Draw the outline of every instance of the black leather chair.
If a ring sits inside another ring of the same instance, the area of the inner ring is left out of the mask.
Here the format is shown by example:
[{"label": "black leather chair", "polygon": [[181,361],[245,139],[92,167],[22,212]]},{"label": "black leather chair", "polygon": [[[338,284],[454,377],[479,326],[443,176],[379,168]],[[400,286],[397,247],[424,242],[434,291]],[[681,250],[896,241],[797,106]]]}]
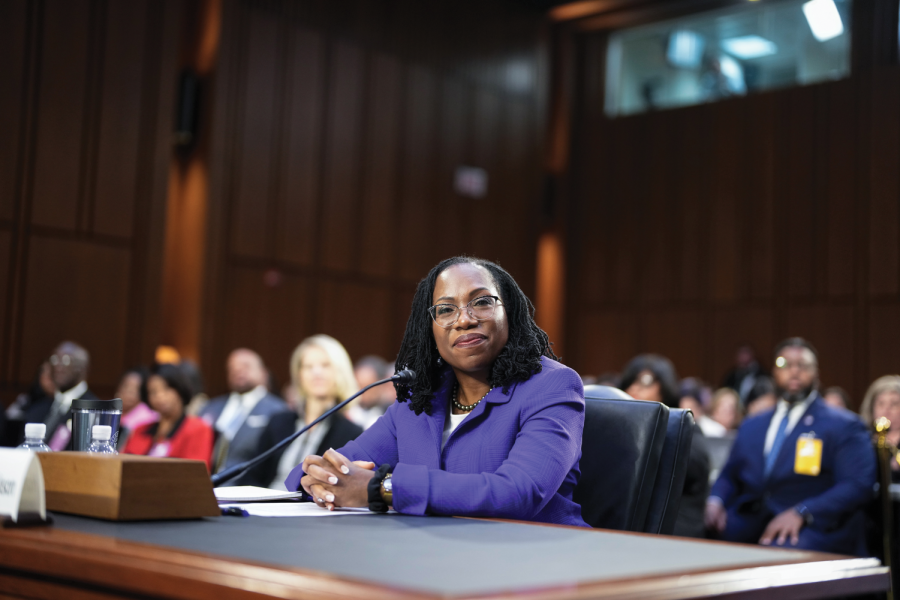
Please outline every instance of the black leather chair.
[{"label": "black leather chair", "polygon": [[643,532],[671,535],[674,530],[687,473],[695,422],[691,411],[683,409],[669,409],[666,437]]},{"label": "black leather chair", "polygon": [[585,522],[593,527],[643,532],[666,436],[669,409],[663,404],[633,400],[619,390],[605,386],[587,386],[585,390],[586,410],[580,467],[581,478],[574,492],[574,500],[580,504]]}]

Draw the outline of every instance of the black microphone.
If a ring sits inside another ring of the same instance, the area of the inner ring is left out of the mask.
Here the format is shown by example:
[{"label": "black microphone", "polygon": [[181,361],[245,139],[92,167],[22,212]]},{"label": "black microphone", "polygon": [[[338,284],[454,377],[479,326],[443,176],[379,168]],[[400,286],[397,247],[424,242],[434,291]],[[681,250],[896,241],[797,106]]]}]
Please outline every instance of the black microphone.
[{"label": "black microphone", "polygon": [[244,462],[224,470],[212,476],[211,480],[214,487],[240,476],[279,450],[285,447],[312,427],[341,409],[353,400],[372,388],[385,383],[396,381],[403,385],[409,385],[414,381],[416,376],[414,370],[404,369],[391,377],[377,381],[367,386],[349,398],[333,407],[321,415],[311,423],[283,440],[268,450],[250,460]]}]

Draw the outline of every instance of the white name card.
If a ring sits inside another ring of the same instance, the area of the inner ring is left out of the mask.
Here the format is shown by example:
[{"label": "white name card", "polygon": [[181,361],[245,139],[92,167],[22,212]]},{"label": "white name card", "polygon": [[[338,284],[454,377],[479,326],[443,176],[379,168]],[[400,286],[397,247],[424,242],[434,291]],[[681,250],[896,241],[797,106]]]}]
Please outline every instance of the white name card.
[{"label": "white name card", "polygon": [[33,451],[16,449],[0,448],[0,516],[7,516],[14,522],[18,522],[21,515],[30,513],[39,516],[41,520],[46,520],[46,504],[44,480],[40,461]]}]

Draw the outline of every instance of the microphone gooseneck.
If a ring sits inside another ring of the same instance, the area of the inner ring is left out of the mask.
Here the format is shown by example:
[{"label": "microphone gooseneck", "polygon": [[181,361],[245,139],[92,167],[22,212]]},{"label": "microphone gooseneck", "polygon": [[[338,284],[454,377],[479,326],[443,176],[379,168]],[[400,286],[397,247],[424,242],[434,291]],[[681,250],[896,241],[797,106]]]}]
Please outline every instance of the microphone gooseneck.
[{"label": "microphone gooseneck", "polygon": [[365,387],[349,398],[329,409],[312,422],[286,438],[265,452],[249,460],[212,475],[211,480],[214,488],[243,474],[289,444],[318,423],[327,418],[370,389],[379,385],[395,381],[403,385],[410,385],[415,379],[415,372],[409,369],[404,369],[391,377],[380,380]]}]

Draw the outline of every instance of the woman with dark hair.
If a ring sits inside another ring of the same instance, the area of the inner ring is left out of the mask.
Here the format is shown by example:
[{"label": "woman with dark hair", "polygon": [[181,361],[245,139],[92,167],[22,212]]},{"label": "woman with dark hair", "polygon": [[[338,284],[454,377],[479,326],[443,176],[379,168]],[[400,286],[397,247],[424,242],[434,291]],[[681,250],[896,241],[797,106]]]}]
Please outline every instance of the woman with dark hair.
[{"label": "woman with dark hair", "polygon": [[[705,538],[704,511],[709,489],[710,463],[706,440],[699,426],[695,422],[691,448],[683,492],[673,535],[679,536]],[[635,399],[660,402],[672,408],[678,408],[680,399],[677,374],[670,360],[662,356],[654,354],[643,354],[635,357],[625,366],[620,388]]]},{"label": "woman with dark hair", "polygon": [[159,421],[141,426],[132,433],[125,446],[123,453],[163,457],[194,459],[204,461],[209,469],[213,445],[213,431],[202,419],[185,415],[185,407],[191,399],[192,391],[189,381],[179,367],[171,364],[160,364],[153,369],[147,381],[148,400],[151,407],[159,413]]},{"label": "woman with dark hair", "polygon": [[678,379],[673,365],[667,358],[654,354],[641,354],[632,359],[624,369],[619,387],[635,399],[657,401],[672,407],[677,407],[680,397],[678,386]]},{"label": "woman with dark hair", "polygon": [[412,369],[417,377],[409,384],[395,383],[398,401],[369,429],[338,451],[330,450],[323,456],[310,456],[291,472],[285,483],[289,490],[303,489],[322,507],[364,507],[385,511],[389,505],[401,513],[495,517],[584,526],[580,506],[571,499],[577,481],[584,416],[583,388],[578,374],[557,362],[546,334],[533,321],[534,308],[511,276],[496,264],[476,258],[458,257],[440,262],[418,286],[397,360],[397,370]]}]

